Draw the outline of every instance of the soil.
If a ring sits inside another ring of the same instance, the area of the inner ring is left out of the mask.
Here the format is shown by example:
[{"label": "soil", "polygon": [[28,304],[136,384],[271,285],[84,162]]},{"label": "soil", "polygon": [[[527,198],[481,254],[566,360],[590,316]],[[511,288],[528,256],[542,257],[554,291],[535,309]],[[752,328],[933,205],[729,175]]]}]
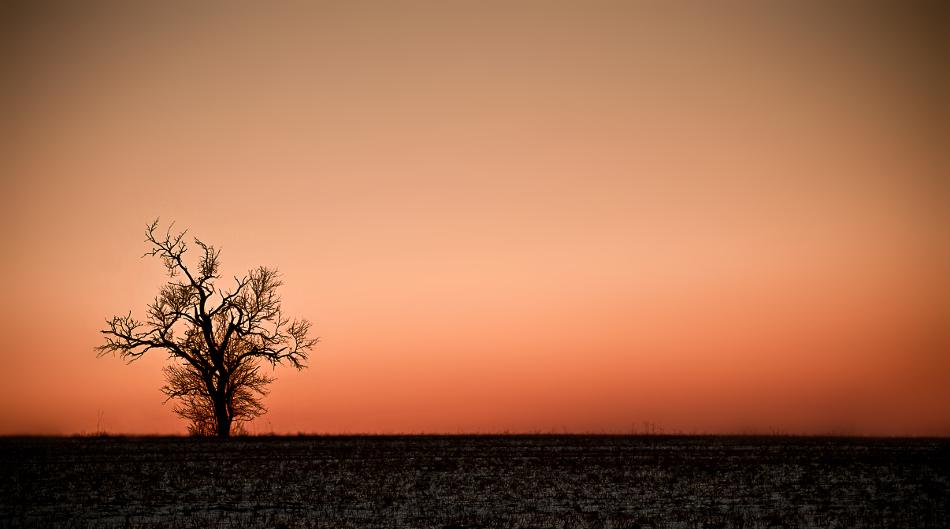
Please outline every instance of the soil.
[{"label": "soil", "polygon": [[0,527],[283,528],[645,528],[950,527],[950,439],[763,436],[461,435],[457,436],[353,436],[204,438],[148,437],[0,438]]}]

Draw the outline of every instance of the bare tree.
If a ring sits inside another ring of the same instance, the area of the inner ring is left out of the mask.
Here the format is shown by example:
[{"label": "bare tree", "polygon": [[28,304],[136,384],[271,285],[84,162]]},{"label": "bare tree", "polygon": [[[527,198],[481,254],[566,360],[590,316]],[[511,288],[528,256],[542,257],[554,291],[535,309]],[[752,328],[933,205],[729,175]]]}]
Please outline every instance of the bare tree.
[{"label": "bare tree", "polygon": [[164,368],[167,383],[161,390],[171,399],[179,400],[173,410],[180,416],[191,421],[191,434],[228,436],[234,431],[242,431],[242,424],[267,412],[260,399],[267,394],[266,388],[274,379],[261,371],[262,363],[269,363],[272,368],[285,362],[299,370],[306,368],[307,353],[318,342],[318,338],[308,338],[310,323],[305,319],[291,321],[281,313],[281,297],[276,293],[282,283],[276,270],[260,267],[235,280],[233,290],[216,289],[220,251],[194,238],[195,243],[202,251],[196,271],[189,270],[182,259],[187,249],[184,231],[172,236],[171,225],[163,237],[156,234],[158,220],[147,226],[146,239],[153,248],[144,255],[161,257],[172,280],[162,286],[154,301],[149,305],[146,321],[135,320],[131,315],[113,317],[104,331],[106,343],[96,348],[98,357],[112,352],[131,363],[152,349],[164,350],[175,362]]}]

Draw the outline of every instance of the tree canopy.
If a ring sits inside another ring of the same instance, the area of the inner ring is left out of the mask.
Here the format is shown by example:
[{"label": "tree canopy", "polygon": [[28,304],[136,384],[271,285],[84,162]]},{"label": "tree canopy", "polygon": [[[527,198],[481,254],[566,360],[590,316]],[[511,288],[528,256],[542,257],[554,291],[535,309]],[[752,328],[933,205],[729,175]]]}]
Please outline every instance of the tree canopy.
[{"label": "tree canopy", "polygon": [[146,227],[146,240],[153,248],[144,255],[161,258],[171,280],[161,287],[153,302],[149,304],[145,321],[136,319],[130,314],[107,320],[108,328],[102,331],[107,342],[96,348],[98,357],[112,352],[131,363],[152,349],[161,349],[175,362],[164,369],[167,384],[161,389],[169,398],[178,401],[173,409],[178,415],[192,422],[189,429],[192,434],[226,436],[241,429],[242,424],[267,412],[261,401],[273,379],[260,369],[266,363],[273,367],[285,363],[301,371],[318,338],[309,338],[311,324],[307,319],[290,320],[281,312],[281,298],[277,291],[282,284],[277,269],[258,267],[243,277],[234,277],[234,284],[229,291],[218,287],[220,250],[194,238],[194,243],[201,250],[196,268],[190,269],[182,259],[188,248],[185,239],[186,232],[173,234],[170,225],[164,235],[156,235],[158,219]]}]

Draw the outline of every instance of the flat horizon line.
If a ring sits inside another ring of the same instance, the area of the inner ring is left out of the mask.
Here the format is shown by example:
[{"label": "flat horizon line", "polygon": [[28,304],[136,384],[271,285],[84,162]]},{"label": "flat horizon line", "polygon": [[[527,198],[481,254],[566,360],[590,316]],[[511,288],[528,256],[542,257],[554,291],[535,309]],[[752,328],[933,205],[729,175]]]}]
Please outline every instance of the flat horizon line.
[{"label": "flat horizon line", "polygon": [[950,435],[942,435],[930,434],[926,435],[904,434],[889,435],[877,434],[831,433],[744,432],[736,433],[685,433],[681,432],[663,433],[645,433],[641,432],[625,433],[597,432],[459,432],[455,433],[421,432],[398,433],[394,432],[374,433],[305,433],[301,432],[281,434],[273,433],[234,435],[228,437],[206,436],[195,436],[187,434],[134,434],[112,433],[74,434],[31,434],[27,433],[7,434],[0,434],[0,439],[182,439],[209,440],[235,439],[239,440],[258,439],[356,438],[376,438],[435,437],[460,438],[466,437],[523,438],[531,437],[564,438],[572,437],[653,438],[790,438],[817,439],[824,438],[847,439],[914,439],[918,440],[935,439],[950,439]]}]

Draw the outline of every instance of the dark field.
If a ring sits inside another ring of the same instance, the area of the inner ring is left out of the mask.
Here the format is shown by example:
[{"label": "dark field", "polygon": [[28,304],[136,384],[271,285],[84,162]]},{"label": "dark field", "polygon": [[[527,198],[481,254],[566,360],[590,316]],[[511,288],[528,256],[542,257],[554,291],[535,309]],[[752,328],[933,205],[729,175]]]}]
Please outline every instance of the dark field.
[{"label": "dark field", "polygon": [[226,439],[178,438],[0,438],[0,526],[9,527],[416,527],[607,528],[648,527],[950,527],[950,439],[894,439],[797,437],[631,436],[533,435],[529,436],[397,436],[259,437]]}]

